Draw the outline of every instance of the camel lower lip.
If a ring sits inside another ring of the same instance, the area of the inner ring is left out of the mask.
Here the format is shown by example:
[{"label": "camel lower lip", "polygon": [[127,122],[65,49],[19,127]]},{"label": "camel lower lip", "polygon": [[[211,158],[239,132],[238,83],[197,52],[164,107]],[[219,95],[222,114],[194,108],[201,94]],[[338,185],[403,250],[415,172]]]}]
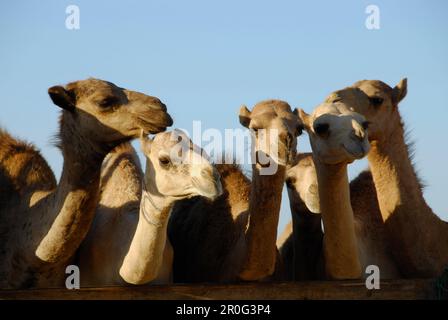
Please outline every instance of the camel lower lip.
[{"label": "camel lower lip", "polygon": [[[357,153],[350,151],[348,148],[347,149],[343,143],[342,146],[346,152],[357,159],[360,159],[364,157],[365,156],[365,152],[363,151],[359,153]],[[362,150],[363,150],[362,146],[361,149]]]},{"label": "camel lower lip", "polygon": [[151,128],[142,128],[145,134],[155,134],[166,131],[167,128],[165,127],[153,127]]}]

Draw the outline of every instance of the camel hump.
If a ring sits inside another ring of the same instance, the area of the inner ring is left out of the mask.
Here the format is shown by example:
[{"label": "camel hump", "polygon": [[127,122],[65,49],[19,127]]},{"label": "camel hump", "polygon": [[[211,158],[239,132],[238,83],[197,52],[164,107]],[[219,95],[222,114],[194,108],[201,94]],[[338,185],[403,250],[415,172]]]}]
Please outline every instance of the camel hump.
[{"label": "camel hump", "polygon": [[0,201],[6,201],[14,194],[23,194],[32,191],[48,191],[56,188],[56,180],[53,173],[48,164],[37,149],[30,143],[16,139],[9,134],[6,130],[0,128],[0,194],[2,198]]}]

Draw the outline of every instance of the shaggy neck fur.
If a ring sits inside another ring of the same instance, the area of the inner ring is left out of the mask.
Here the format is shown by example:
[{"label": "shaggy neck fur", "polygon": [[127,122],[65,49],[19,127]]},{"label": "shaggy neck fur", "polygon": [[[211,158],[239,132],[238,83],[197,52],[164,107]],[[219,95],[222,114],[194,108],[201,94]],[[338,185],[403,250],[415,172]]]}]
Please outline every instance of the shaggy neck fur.
[{"label": "shaggy neck fur", "polygon": [[413,167],[405,141],[404,129],[399,115],[395,115],[396,130],[386,139],[373,142],[371,150],[368,157],[377,193],[382,217],[388,231],[391,242],[391,246],[397,263],[403,275],[408,277],[417,276],[438,276],[448,264],[448,224],[438,218],[424,200],[420,183]]}]

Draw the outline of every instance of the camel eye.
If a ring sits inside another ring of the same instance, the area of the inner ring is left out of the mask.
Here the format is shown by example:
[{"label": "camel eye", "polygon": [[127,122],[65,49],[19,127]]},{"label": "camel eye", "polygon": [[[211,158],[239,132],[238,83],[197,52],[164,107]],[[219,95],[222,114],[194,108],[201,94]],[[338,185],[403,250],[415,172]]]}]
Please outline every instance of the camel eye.
[{"label": "camel eye", "polygon": [[161,167],[165,167],[169,166],[170,162],[171,162],[169,158],[169,157],[164,156],[160,158],[159,159],[159,163]]},{"label": "camel eye", "polygon": [[323,135],[328,133],[329,129],[329,124],[327,123],[320,123],[315,125],[314,130],[318,135]]},{"label": "camel eye", "polygon": [[369,100],[371,104],[375,107],[379,107],[383,103],[384,99],[380,97],[370,97]]},{"label": "camel eye", "polygon": [[294,189],[295,178],[289,177],[291,178],[287,178],[285,182],[287,187],[287,188],[292,189]]},{"label": "camel eye", "polygon": [[302,135],[304,127],[302,126],[304,125],[298,125],[296,129],[296,136],[298,136]]},{"label": "camel eye", "polygon": [[118,98],[113,96],[109,97],[107,97],[100,101],[98,104],[100,107],[105,109],[113,106],[117,104],[118,102]]},{"label": "camel eye", "polygon": [[362,123],[362,127],[366,130],[368,129],[371,123],[369,121],[365,121]]}]

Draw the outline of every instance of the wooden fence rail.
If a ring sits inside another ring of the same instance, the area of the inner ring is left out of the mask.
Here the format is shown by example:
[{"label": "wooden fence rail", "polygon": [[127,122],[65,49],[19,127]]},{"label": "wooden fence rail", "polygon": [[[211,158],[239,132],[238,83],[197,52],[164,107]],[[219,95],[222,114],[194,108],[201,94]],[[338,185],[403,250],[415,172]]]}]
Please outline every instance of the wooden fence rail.
[{"label": "wooden fence rail", "polygon": [[224,300],[228,299],[241,300],[252,299],[256,300],[271,299],[401,299],[434,299],[438,298],[435,279],[416,279],[412,280],[382,280],[380,290],[368,290],[363,281],[299,282],[277,283],[252,283],[221,285],[212,284],[155,286],[114,287],[92,288],[83,288],[79,290],[53,289],[5,290],[0,290],[0,300],[7,299],[42,299],[46,300],[59,299],[74,299],[79,300],[102,299],[140,299],[147,300],[198,299],[215,299]]}]

